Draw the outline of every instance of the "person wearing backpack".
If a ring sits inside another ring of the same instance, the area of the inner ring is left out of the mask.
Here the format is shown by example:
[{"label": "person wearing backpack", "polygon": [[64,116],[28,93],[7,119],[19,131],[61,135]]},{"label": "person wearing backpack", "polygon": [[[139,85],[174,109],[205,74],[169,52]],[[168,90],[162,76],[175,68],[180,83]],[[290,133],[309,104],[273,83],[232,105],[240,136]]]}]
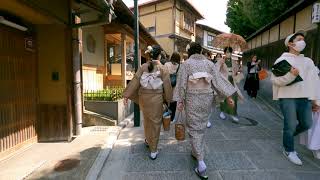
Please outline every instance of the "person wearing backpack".
[{"label": "person wearing backpack", "polygon": [[[174,92],[174,88],[176,85],[177,73],[179,69],[180,65],[181,57],[179,53],[177,52],[173,52],[173,54],[172,54],[169,62],[165,63],[165,65],[164,65],[170,75],[171,84]],[[175,117],[175,115],[177,103],[178,102],[174,101],[169,104],[169,109],[171,112],[171,121],[173,121]]]}]

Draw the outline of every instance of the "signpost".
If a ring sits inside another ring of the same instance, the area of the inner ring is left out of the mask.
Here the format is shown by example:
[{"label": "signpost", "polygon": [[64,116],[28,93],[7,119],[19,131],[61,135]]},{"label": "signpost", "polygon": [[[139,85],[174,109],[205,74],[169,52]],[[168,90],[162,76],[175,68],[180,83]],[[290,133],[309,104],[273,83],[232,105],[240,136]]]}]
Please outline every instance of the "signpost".
[{"label": "signpost", "polygon": [[[135,72],[137,72],[139,65],[139,17],[138,4],[138,0],[134,0],[134,18],[135,16],[134,23],[134,39],[135,43],[134,50],[135,51],[134,56],[134,62]],[[138,105],[136,104],[134,104],[134,125],[135,127],[139,127],[140,125],[140,110]]]}]

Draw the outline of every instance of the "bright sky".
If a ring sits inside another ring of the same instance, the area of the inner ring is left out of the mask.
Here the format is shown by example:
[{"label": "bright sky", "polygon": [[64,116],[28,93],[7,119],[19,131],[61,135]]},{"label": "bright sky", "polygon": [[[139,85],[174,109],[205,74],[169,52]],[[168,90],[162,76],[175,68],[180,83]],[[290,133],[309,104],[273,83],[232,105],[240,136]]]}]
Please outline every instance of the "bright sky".
[{"label": "bright sky", "polygon": [[[230,28],[226,25],[224,23],[226,20],[226,16],[227,4],[228,0],[187,0],[192,3],[205,18],[204,20],[199,21],[199,23],[207,25],[219,30],[226,32],[230,32]],[[133,0],[123,0],[129,8],[133,6]],[[143,3],[151,0],[139,0],[139,3]]]}]

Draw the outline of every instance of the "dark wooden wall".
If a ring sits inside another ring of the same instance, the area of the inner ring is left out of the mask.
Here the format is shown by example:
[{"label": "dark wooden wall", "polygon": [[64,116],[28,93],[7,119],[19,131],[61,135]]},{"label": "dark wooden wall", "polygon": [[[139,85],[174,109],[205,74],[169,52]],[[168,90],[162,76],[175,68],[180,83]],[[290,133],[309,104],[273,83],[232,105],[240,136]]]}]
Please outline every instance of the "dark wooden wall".
[{"label": "dark wooden wall", "polygon": [[41,104],[39,110],[40,108],[38,123],[38,132],[39,140],[40,142],[57,141],[68,141],[69,139],[69,135],[70,131],[68,123],[69,122],[67,116],[67,106],[65,105],[57,105]]},{"label": "dark wooden wall", "polygon": [[25,45],[25,38],[30,36],[20,31],[2,26],[0,24],[0,154],[10,151],[27,143],[36,141],[37,134],[36,131],[37,105],[37,73],[36,56],[34,51],[26,50]]},{"label": "dark wooden wall", "polygon": [[[262,65],[264,68],[271,69],[272,66],[277,58],[281,56],[282,53],[286,51],[286,49],[284,43],[284,39],[277,41],[257,48],[244,52],[243,59],[245,64],[248,60],[250,60],[252,55],[254,55],[254,54],[258,56],[259,57],[257,58],[262,60]],[[319,64],[320,57],[316,57],[316,47],[320,47],[320,43],[319,41],[317,45],[316,39],[317,35],[317,30],[312,30],[307,32],[307,36],[305,38],[307,45],[306,49],[302,52],[306,56],[312,58],[315,62],[316,65],[320,65]]]}]

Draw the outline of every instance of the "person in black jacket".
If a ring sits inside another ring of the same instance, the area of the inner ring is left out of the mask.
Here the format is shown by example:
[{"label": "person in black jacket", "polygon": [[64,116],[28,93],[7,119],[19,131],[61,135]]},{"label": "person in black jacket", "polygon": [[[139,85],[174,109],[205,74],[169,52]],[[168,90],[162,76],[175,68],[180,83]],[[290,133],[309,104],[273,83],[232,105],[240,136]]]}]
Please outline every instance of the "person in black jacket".
[{"label": "person in black jacket", "polygon": [[256,98],[259,88],[259,78],[258,73],[261,69],[260,62],[262,61],[258,60],[256,55],[253,55],[251,61],[252,62],[247,62],[247,76],[244,87],[244,90],[246,90],[248,95],[253,98]]}]

